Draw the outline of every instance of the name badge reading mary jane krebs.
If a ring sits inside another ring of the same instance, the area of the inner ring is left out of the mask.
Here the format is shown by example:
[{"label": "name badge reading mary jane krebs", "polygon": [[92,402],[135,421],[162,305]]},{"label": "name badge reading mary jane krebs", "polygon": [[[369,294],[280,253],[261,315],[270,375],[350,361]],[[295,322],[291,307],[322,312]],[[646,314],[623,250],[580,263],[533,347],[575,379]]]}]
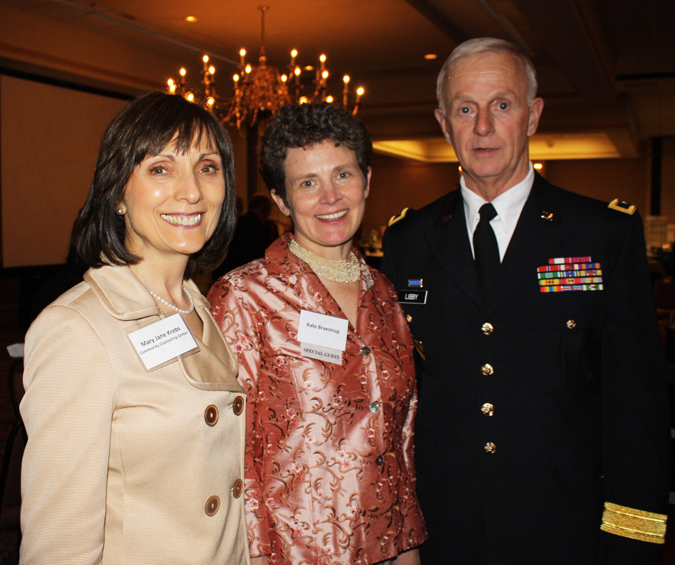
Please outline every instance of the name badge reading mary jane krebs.
[{"label": "name badge reading mary jane krebs", "polygon": [[196,349],[198,345],[180,314],[175,314],[127,335],[146,368],[146,370],[150,370],[180,355]]}]

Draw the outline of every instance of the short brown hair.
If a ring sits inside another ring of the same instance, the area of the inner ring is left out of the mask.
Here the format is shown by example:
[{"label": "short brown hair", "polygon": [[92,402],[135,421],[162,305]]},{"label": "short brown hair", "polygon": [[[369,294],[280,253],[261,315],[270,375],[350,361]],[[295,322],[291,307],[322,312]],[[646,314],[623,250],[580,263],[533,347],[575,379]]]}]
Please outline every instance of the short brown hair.
[{"label": "short brown hair", "polygon": [[277,193],[287,205],[284,166],[289,149],[307,147],[328,140],[333,141],[337,147],[341,145],[355,152],[359,167],[366,179],[373,152],[369,133],[360,120],[333,104],[324,102],[317,104],[304,104],[282,107],[274,116],[267,128],[262,140],[261,161],[260,172],[268,189]]}]

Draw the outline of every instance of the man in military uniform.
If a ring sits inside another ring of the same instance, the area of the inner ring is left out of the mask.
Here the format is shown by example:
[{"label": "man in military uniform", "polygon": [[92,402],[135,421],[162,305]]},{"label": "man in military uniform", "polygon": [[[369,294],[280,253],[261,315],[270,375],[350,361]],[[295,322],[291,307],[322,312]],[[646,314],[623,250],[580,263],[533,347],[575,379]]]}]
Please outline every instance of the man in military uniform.
[{"label": "man in military uniform", "polygon": [[664,361],[648,273],[642,224],[634,207],[622,202],[603,203],[553,186],[532,170],[528,152],[528,137],[536,132],[544,101],[536,96],[536,79],[531,61],[509,42],[487,38],[467,41],[454,51],[439,74],[437,117],[447,141],[453,145],[463,170],[461,187],[422,209],[395,219],[385,234],[383,270],[396,286],[415,340],[420,394],[416,428],[417,484],[430,538],[421,548],[422,564],[658,564],[661,558],[669,491],[670,441]]}]

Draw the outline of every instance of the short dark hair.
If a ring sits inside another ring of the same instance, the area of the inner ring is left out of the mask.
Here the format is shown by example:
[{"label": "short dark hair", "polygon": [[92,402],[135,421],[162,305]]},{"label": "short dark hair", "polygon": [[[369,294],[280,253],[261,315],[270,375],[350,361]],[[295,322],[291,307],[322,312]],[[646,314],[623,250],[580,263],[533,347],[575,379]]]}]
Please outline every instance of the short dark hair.
[{"label": "short dark hair", "polygon": [[122,201],[127,184],[136,166],[149,156],[158,155],[170,142],[174,141],[176,151],[187,152],[195,143],[199,144],[204,137],[214,144],[222,160],[226,191],[219,220],[213,235],[200,251],[190,257],[185,274],[185,279],[213,268],[223,260],[232,237],[236,220],[235,199],[236,194],[232,143],[227,132],[214,116],[204,108],[187,101],[183,97],[159,92],[151,92],[139,97],[126,106],[107,127],[102,138],[92,184],[87,199],[74,225],[73,240],[78,253],[88,267],[97,268],[105,264],[126,265],[137,263],[141,260],[125,248],[126,227],[124,218],[115,212]]},{"label": "short dark hair", "polygon": [[366,179],[373,152],[369,133],[362,122],[342,109],[330,103],[323,102],[318,104],[303,104],[283,107],[274,115],[262,139],[261,161],[260,172],[268,190],[276,192],[287,205],[284,164],[290,148],[304,148],[330,139],[337,146],[342,145],[355,152],[358,164]]}]

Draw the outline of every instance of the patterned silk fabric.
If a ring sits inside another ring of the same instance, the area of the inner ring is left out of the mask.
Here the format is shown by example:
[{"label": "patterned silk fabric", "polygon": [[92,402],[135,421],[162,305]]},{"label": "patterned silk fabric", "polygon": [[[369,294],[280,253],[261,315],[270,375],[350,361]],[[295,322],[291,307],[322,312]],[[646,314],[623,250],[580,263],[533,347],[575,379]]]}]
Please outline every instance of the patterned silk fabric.
[{"label": "patterned silk fabric", "polygon": [[268,248],[265,259],[255,261],[226,275],[214,285],[209,295],[213,314],[239,359],[239,379],[248,394],[245,497],[251,557],[267,555],[271,564],[315,565],[380,563],[422,543],[427,537],[416,495],[413,461],[413,428],[416,400],[412,339],[391,283],[361,260],[361,286],[356,330],[350,325],[342,365],[302,357],[297,335],[300,312],[304,310],[344,318],[343,312],[308,265],[287,250],[292,236],[287,233]]}]

